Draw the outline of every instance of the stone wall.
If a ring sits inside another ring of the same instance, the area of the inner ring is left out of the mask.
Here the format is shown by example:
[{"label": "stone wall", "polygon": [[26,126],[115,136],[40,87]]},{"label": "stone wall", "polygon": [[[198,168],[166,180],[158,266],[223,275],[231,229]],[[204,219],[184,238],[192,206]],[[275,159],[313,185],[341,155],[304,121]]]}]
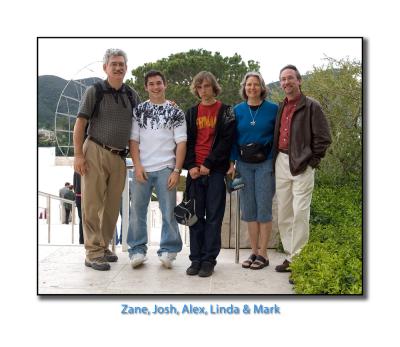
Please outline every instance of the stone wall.
[{"label": "stone wall", "polygon": [[[225,213],[222,226],[222,233],[221,238],[222,248],[235,248],[235,231],[236,209],[236,192],[231,194],[227,194]],[[272,231],[270,240],[268,248],[276,248],[279,244],[279,234],[277,226],[277,210],[276,199],[274,196],[273,203],[273,212]],[[240,229],[240,248],[250,248],[250,245],[247,230],[247,223],[242,221],[241,220]]]},{"label": "stone wall", "polygon": [[74,157],[69,157],[59,156],[57,157],[56,155],[55,160],[55,166],[69,166],[73,167]]}]

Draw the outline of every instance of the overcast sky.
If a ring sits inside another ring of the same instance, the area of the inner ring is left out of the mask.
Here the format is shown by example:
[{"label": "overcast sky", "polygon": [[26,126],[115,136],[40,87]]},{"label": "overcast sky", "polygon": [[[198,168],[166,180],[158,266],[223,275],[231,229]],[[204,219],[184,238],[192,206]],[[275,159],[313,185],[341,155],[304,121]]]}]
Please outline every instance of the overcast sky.
[{"label": "overcast sky", "polygon": [[[259,61],[261,68],[261,72],[267,83],[277,81],[280,68],[287,64],[295,64],[302,74],[312,70],[313,66],[320,66],[324,63],[323,58],[327,56],[339,59],[347,57],[360,60],[362,52],[361,39],[344,38],[340,39],[327,38],[323,39],[301,38],[291,39],[265,38],[243,39],[236,38],[230,39],[137,39],[125,38],[121,39],[85,38],[69,38],[47,39],[39,39],[38,53],[39,75],[56,75],[67,80],[78,77],[91,77],[82,73],[104,76],[100,63],[91,65],[92,72],[81,68],[101,60],[107,48],[120,48],[126,51],[128,56],[128,69],[127,78],[131,77],[130,71],[135,68],[147,62],[154,62],[175,53],[202,48],[214,52],[218,51],[224,56],[231,56],[235,53],[239,54],[245,62],[252,60]],[[77,74],[81,69],[81,73]]]}]

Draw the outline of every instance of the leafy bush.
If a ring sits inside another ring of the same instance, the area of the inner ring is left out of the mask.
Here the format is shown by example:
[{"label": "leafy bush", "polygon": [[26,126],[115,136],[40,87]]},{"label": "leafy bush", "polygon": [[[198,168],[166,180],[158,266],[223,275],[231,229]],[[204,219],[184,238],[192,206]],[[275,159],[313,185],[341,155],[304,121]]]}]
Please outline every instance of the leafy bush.
[{"label": "leafy bush", "polygon": [[295,283],[295,289],[296,293],[309,294],[362,294],[362,260],[357,257],[351,244],[343,244],[341,245],[333,240],[325,242],[311,242],[306,245],[300,255],[295,259],[291,265],[292,271],[292,278]]},{"label": "leafy bush", "polygon": [[339,226],[329,225],[324,226],[322,225],[315,225],[311,227],[310,236],[310,243],[326,243],[333,242],[339,247],[348,247],[352,250],[352,254],[357,257],[361,259],[362,255],[362,238],[361,227],[359,226],[337,225]]},{"label": "leafy bush", "polygon": [[348,186],[341,187],[321,186],[317,185],[313,193],[310,221],[312,225],[321,224],[325,225],[329,224],[336,225],[347,225],[360,226],[361,224],[362,210],[362,196],[360,188],[352,188]]},{"label": "leafy bush", "polygon": [[316,187],[314,194],[311,212],[310,240],[299,255],[293,259],[291,266],[296,293],[307,294],[362,294],[362,207],[361,190],[347,187],[323,187]]}]

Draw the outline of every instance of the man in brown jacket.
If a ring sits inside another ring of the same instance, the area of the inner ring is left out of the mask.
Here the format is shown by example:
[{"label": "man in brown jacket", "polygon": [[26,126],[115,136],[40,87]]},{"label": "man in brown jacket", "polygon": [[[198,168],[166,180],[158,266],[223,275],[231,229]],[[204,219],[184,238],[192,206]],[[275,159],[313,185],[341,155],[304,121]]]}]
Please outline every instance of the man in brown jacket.
[{"label": "man in brown jacket", "polygon": [[309,234],[309,222],[311,201],[314,184],[314,172],[324,155],[331,142],[329,126],[320,104],[315,100],[304,95],[301,91],[301,76],[295,65],[288,65],[280,70],[280,85],[287,96],[279,106],[274,135],[276,188],[276,194],[278,205],[278,226],[283,247],[286,254],[286,258],[283,263],[275,268],[277,272],[289,272],[293,256],[299,254],[303,246],[308,242]]}]

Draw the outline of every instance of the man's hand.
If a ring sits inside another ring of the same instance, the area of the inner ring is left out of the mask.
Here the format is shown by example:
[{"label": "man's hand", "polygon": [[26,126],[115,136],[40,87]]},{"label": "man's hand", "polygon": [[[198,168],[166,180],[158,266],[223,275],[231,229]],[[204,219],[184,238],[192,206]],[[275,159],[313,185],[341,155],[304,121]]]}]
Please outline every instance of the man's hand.
[{"label": "man's hand", "polygon": [[189,170],[190,177],[193,179],[198,179],[196,178],[200,177],[200,171],[199,167],[193,167],[193,168]]},{"label": "man's hand", "polygon": [[200,175],[209,175],[210,173],[210,169],[209,169],[206,167],[202,165],[200,167]]},{"label": "man's hand", "polygon": [[81,117],[77,117],[74,127],[73,139],[74,147],[74,171],[83,176],[88,172],[88,168],[83,151],[83,146],[85,129],[87,124],[87,120]]},{"label": "man's hand", "polygon": [[172,190],[173,189],[177,186],[179,182],[180,174],[177,172],[173,171],[170,175],[168,179],[168,190]]},{"label": "man's hand", "polygon": [[148,178],[146,173],[143,167],[144,166],[138,165],[140,166],[135,166],[135,174],[136,180],[140,183],[144,183],[146,182]]},{"label": "man's hand", "polygon": [[76,155],[74,158],[74,170],[82,176],[83,176],[87,173],[88,169],[87,166],[86,161],[83,155]]}]

